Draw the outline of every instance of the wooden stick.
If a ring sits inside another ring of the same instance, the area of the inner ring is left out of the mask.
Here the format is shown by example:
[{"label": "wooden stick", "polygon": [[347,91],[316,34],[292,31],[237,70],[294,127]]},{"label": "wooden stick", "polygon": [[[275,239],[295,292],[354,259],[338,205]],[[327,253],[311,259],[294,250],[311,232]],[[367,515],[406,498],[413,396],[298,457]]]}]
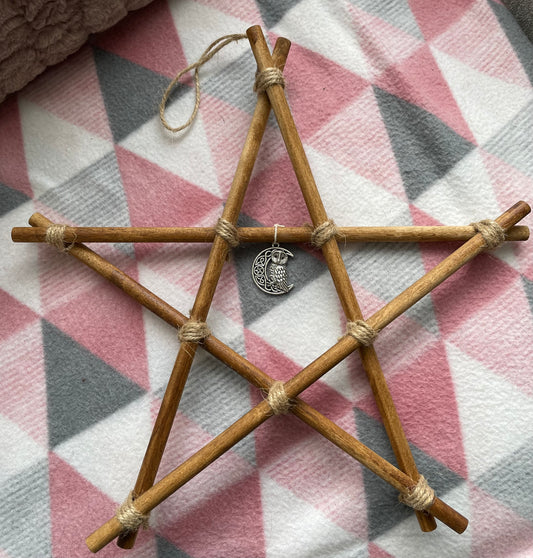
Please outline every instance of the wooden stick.
[{"label": "wooden stick", "polygon": [[[271,416],[271,411],[266,399],[258,405],[138,498],[134,504],[140,513],[146,514],[168,497]],[[408,288],[369,319],[368,323],[375,329],[381,330],[483,250],[485,246],[482,236],[478,234]],[[285,384],[285,389],[289,398],[295,398],[305,389],[357,348],[358,342],[350,336],[345,336],[335,345]],[[363,450],[359,444],[349,444],[354,457],[395,488],[403,493],[407,493],[415,484],[411,478],[394,467],[385,460],[367,448]],[[114,517],[85,539],[90,551],[97,552],[121,533],[122,527],[118,520]],[[428,511],[458,532],[463,532],[467,525],[466,519],[436,498]],[[523,202],[519,202],[496,220],[506,230],[530,212],[529,206]],[[336,443],[341,447],[347,440],[342,434]]]},{"label": "wooden stick", "polygon": [[[153,485],[160,464],[198,344],[197,342],[182,341],[153,429],[134,489],[134,498],[138,497]],[[248,132],[229,193],[222,214],[222,219],[234,225],[236,224],[270,113],[270,104],[265,94],[259,94]],[[201,282],[191,311],[190,322],[205,322],[229,249],[228,243],[217,234],[214,239]],[[290,40],[278,38],[274,54],[279,67],[283,68],[290,46]],[[137,532],[128,532],[119,538],[118,545],[123,548],[133,548]]]},{"label": "wooden stick", "polygon": [[[214,227],[170,227],[166,228],[156,227],[66,227],[63,239],[67,245],[73,242],[86,243],[117,243],[121,242],[144,243],[152,242],[163,243],[175,242],[208,243],[213,242],[216,233]],[[465,241],[477,234],[472,226],[391,226],[389,227],[338,227],[337,240],[342,243],[347,242],[430,242]],[[242,227],[238,229],[240,243],[272,243],[274,239],[275,227]],[[307,243],[311,241],[312,228],[308,227],[284,227],[277,230],[277,240],[282,243]],[[13,227],[11,235],[13,242],[46,242],[47,227]],[[529,228],[525,226],[514,226],[507,232],[506,241],[526,241],[529,237]]]},{"label": "wooden stick", "polygon": [[[315,228],[329,221],[329,219],[322,201],[287,101],[282,87],[278,84],[270,87],[266,91],[268,95],[308,209]],[[358,347],[362,363],[367,376],[394,453],[400,469],[417,482],[420,476],[374,347],[371,345]],[[321,247],[347,320],[351,322],[364,319],[339,249],[336,238],[334,236]],[[272,66],[273,62],[260,26],[248,28],[247,33],[259,72]],[[424,511],[415,511],[422,532],[434,531],[437,525],[435,519]]]}]

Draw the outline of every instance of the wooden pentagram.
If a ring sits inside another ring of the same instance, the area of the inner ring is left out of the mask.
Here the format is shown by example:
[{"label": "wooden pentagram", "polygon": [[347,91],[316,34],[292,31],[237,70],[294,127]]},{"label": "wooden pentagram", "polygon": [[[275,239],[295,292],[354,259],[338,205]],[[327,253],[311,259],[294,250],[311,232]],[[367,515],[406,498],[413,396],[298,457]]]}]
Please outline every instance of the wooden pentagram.
[{"label": "wooden pentagram", "polygon": [[[478,233],[473,226],[450,228],[387,228],[347,229],[342,231],[345,239],[388,240],[423,240],[422,232],[433,239],[469,239],[466,243],[368,319],[364,321],[338,247],[334,229],[324,208],[282,88],[278,82],[258,95],[257,104],[229,194],[220,221],[242,241],[274,241],[274,233],[281,242],[309,241],[313,234],[306,228],[271,229],[234,229],[237,221],[271,107],[275,114],[312,221],[315,232],[326,225],[330,232],[319,244],[329,269],[348,324],[346,335],[282,386],[218,339],[205,332],[194,337],[195,324],[205,324],[213,297],[229,250],[228,237],[219,229],[157,229],[56,227],[42,215],[36,214],[29,219],[33,229],[14,229],[12,236],[17,241],[50,241],[50,232],[61,233],[58,245],[103,276],[172,326],[179,328],[182,341],[134,490],[134,496],[124,509],[132,516],[132,524],[127,526],[123,516],[115,516],[87,538],[87,545],[94,553],[119,535],[119,544],[126,548],[133,546],[136,532],[146,514],[271,416],[274,412],[272,403],[265,399],[155,485],[155,478],[198,344],[260,389],[268,391],[276,385],[290,402],[290,411],[398,490],[408,504],[415,508],[422,531],[435,529],[435,516],[460,534],[467,527],[467,520],[435,496],[419,505],[413,498],[424,484],[416,467],[375,351],[356,331],[357,325],[377,333],[488,246],[491,241],[481,228]],[[193,307],[188,318],[81,243],[85,241],[140,242],[199,240],[212,241],[212,247]],[[393,466],[298,397],[300,393],[357,349],[358,349],[400,468]],[[290,42],[279,38],[272,57],[259,27],[251,27],[247,33],[260,72],[284,66]],[[507,231],[530,211],[526,203],[519,202],[494,221],[497,231]],[[507,234],[507,239],[526,239],[526,227],[516,227]]]}]

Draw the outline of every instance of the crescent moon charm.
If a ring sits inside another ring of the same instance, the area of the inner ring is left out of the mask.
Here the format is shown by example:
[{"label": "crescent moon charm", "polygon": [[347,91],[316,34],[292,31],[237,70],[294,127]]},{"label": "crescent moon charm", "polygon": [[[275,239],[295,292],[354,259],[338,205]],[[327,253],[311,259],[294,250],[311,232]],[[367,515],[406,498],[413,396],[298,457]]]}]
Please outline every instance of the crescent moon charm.
[{"label": "crescent moon charm", "polygon": [[289,257],[295,257],[289,250],[274,245],[265,249],[258,254],[254,260],[252,267],[252,278],[257,287],[265,293],[273,295],[279,295],[286,294],[293,288],[294,284],[288,284],[287,279],[286,266]]}]

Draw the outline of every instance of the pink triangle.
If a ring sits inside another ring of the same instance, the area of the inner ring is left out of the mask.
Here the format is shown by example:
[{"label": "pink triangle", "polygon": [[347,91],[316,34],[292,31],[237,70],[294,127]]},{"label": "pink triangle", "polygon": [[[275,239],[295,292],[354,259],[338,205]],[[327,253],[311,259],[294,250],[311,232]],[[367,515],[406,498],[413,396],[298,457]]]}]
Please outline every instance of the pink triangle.
[{"label": "pink triangle", "polygon": [[277,222],[286,226],[300,226],[311,221],[299,186],[288,156],[285,152],[283,157],[252,178],[243,206],[243,212],[265,225],[272,226]]},{"label": "pink triangle", "polygon": [[83,291],[75,298],[67,299],[65,303],[50,310],[45,316],[48,320],[100,358],[148,391],[150,385],[144,333],[144,324],[141,306],[111,285],[101,280],[96,287]]},{"label": "pink triangle", "polygon": [[[484,252],[474,258],[435,289],[431,294],[439,327],[442,333],[446,338],[479,312],[485,305],[496,299],[507,290],[509,284],[514,282],[519,274],[510,266],[489,252]],[[427,272],[456,250],[461,244],[456,242],[421,245],[421,254]],[[413,217],[413,224],[434,225],[442,224],[411,205],[411,213]],[[483,296],[479,296],[479,289],[483,288]]]},{"label": "pink triangle", "polygon": [[462,115],[461,111],[447,83],[435,61],[428,44],[424,44],[408,58],[397,64],[388,68],[377,80],[376,84],[390,93],[422,108],[436,116],[460,135],[472,143],[476,143],[474,137]]},{"label": "pink triangle", "polygon": [[[484,304],[479,306],[478,311],[474,314],[449,336],[449,340],[461,349],[464,353],[469,355],[520,388],[529,396],[533,397],[533,385],[531,381],[531,369],[523,363],[533,360],[533,348],[531,342],[533,335],[533,325],[528,301],[524,292],[520,275],[516,274],[513,279],[509,278],[497,297],[493,297]],[[495,281],[503,280],[495,277]]]},{"label": "pink triangle", "polygon": [[44,367],[44,354],[42,344],[41,320],[36,320],[32,324],[9,337],[0,343],[0,360],[3,364],[0,368],[0,384],[2,388],[0,392],[0,407],[2,414],[18,425],[25,432],[44,448],[48,448],[47,409],[46,378]]},{"label": "pink triangle", "polygon": [[388,382],[392,397],[408,439],[431,457],[441,462],[458,474],[466,478],[467,468],[462,440],[461,427],[455,396],[453,381],[448,364],[444,343],[440,341],[429,347],[423,355],[416,359],[400,373],[395,374]]},{"label": "pink triangle", "polygon": [[477,487],[472,485],[470,493],[472,516],[471,526],[472,532],[472,541],[471,554],[472,558],[485,558],[489,556],[512,556],[518,558],[527,558],[531,556],[530,551],[533,546],[533,527],[532,523],[517,515],[512,510]]},{"label": "pink triangle", "polygon": [[229,318],[236,323],[242,325],[243,322],[237,273],[234,265],[225,265],[222,270],[221,276],[212,302],[212,307],[224,313]]},{"label": "pink triangle", "polygon": [[528,78],[493,11],[487,3],[475,2],[467,12],[459,20],[431,43],[438,49],[456,58],[472,68],[498,79],[524,87],[531,87]]},{"label": "pink triangle", "polygon": [[0,341],[6,339],[24,327],[26,327],[39,318],[32,310],[14,298],[8,293],[0,288],[0,306],[5,317],[9,316],[9,320],[5,319],[0,321]]},{"label": "pink triangle", "polygon": [[111,141],[112,136],[91,49],[87,45],[60,64],[50,67],[24,89],[24,97],[49,112],[70,123],[80,127],[101,138]]},{"label": "pink triangle", "polygon": [[285,75],[287,79],[286,89],[294,119],[300,135],[303,141],[315,133],[340,111],[352,102],[368,84],[363,78],[352,73],[330,60],[297,44],[293,44],[288,62],[285,68]]},{"label": "pink triangle", "polygon": [[[50,498],[52,533],[52,546],[54,556],[68,556],[74,558],[87,558],[94,556],[85,545],[84,539],[95,529],[104,523],[114,515],[117,505],[53,452],[49,452]],[[154,536],[151,531],[141,531],[138,537],[135,550],[129,552],[132,557],[138,558],[155,553]],[[107,558],[124,557],[124,551],[111,542],[102,552]]]},{"label": "pink triangle", "polygon": [[251,556],[259,558],[266,556],[263,524],[260,479],[258,472],[254,472],[239,481],[211,495],[207,501],[202,502],[194,509],[185,515],[178,515],[172,525],[163,529],[163,534],[189,555],[205,558],[214,558],[222,556],[231,556],[237,558],[246,558]]},{"label": "pink triangle", "polygon": [[384,550],[375,543],[373,542],[369,542],[368,545],[368,554],[369,558],[394,558],[393,556]]},{"label": "pink triangle", "polygon": [[168,4],[164,2],[153,2],[150,7],[130,12],[127,17],[97,38],[96,45],[106,50],[114,53],[132,62],[169,77],[173,77],[188,64],[181,45]]},{"label": "pink triangle", "polygon": [[346,8],[351,12],[354,26],[359,39],[359,43],[373,69],[376,76],[390,66],[398,64],[404,59],[410,56],[424,42],[381,19],[350,4]]},{"label": "pink triangle", "polygon": [[426,40],[430,41],[446,31],[451,25],[466,13],[475,0],[450,0],[446,2],[439,2],[435,3],[424,0],[409,0],[409,5]]},{"label": "pink triangle", "polygon": [[155,164],[117,145],[115,149],[129,208],[131,226],[193,226],[215,207],[221,206],[219,198],[162,168]]},{"label": "pink triangle", "polygon": [[356,173],[379,185],[402,200],[407,200],[403,184],[392,148],[389,137],[373,92],[372,87],[368,87],[348,106],[341,110],[318,132],[308,141],[314,148],[327,154],[340,164],[351,169]]},{"label": "pink triangle", "polygon": [[0,162],[0,182],[23,193],[32,198],[33,194],[28,175],[25,156],[23,136],[21,126],[19,109],[16,97],[13,96],[0,103],[0,153],[2,153],[2,158]]}]

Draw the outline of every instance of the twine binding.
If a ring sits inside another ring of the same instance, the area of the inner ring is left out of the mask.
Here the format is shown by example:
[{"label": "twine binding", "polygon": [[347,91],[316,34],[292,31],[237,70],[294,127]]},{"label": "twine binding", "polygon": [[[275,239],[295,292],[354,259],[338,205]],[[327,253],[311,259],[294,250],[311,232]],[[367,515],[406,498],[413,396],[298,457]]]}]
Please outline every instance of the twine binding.
[{"label": "twine binding", "polygon": [[271,408],[274,415],[283,414],[288,413],[290,409],[292,404],[285,391],[284,383],[280,381],[277,381],[273,383],[268,392],[267,400]]},{"label": "twine binding", "polygon": [[321,248],[324,244],[337,235],[338,229],[334,221],[330,219],[318,226],[314,229],[311,235],[311,244],[317,248]]},{"label": "twine binding", "polygon": [[424,476],[420,475],[417,484],[413,487],[405,494],[399,494],[399,501],[418,511],[422,511],[428,509],[432,505],[435,500],[435,492],[428,484]]},{"label": "twine binding", "polygon": [[285,88],[285,80],[282,72],[279,68],[273,67],[269,67],[260,72],[256,73],[256,76],[254,86],[254,92],[259,94],[265,92],[267,88],[273,85],[280,85]]},{"label": "twine binding", "polygon": [[370,346],[378,335],[379,331],[374,329],[366,322],[362,320],[355,320],[357,321],[347,323],[347,334],[355,338],[361,345],[366,346]]},{"label": "twine binding", "polygon": [[56,247],[58,251],[63,252],[67,252],[74,246],[75,242],[73,242],[67,245],[64,240],[65,231],[68,225],[60,224],[53,224],[47,227],[45,238],[45,242]]},{"label": "twine binding", "polygon": [[475,223],[471,223],[471,225],[477,232],[481,234],[486,245],[487,249],[491,250],[497,248],[504,242],[506,237],[504,229],[494,220],[487,219]]},{"label": "twine binding", "polygon": [[[195,118],[197,114],[200,104],[200,91],[199,68],[213,57],[219,51],[230,43],[248,38],[245,34],[231,34],[220,37],[210,44],[197,61],[180,71],[168,86],[162,98],[159,109],[160,119],[164,127],[172,132],[178,132],[190,126]],[[182,125],[173,128],[167,121],[165,117],[165,110],[168,99],[173,89],[180,80],[182,76],[194,69],[195,93],[195,102],[193,110],[188,120]]]},{"label": "twine binding", "polygon": [[131,491],[126,499],[116,511],[115,516],[117,520],[121,523],[125,531],[137,531],[139,527],[148,528],[149,526],[149,514],[142,514],[134,505],[135,495],[134,491]]},{"label": "twine binding", "polygon": [[236,248],[239,244],[239,240],[238,231],[236,227],[230,222],[222,218],[219,218],[215,230],[216,234],[223,238],[226,242],[231,248]]},{"label": "twine binding", "polygon": [[211,333],[208,326],[206,322],[199,322],[188,320],[184,325],[179,328],[178,334],[178,338],[180,342],[189,342],[200,343],[206,339]]}]

